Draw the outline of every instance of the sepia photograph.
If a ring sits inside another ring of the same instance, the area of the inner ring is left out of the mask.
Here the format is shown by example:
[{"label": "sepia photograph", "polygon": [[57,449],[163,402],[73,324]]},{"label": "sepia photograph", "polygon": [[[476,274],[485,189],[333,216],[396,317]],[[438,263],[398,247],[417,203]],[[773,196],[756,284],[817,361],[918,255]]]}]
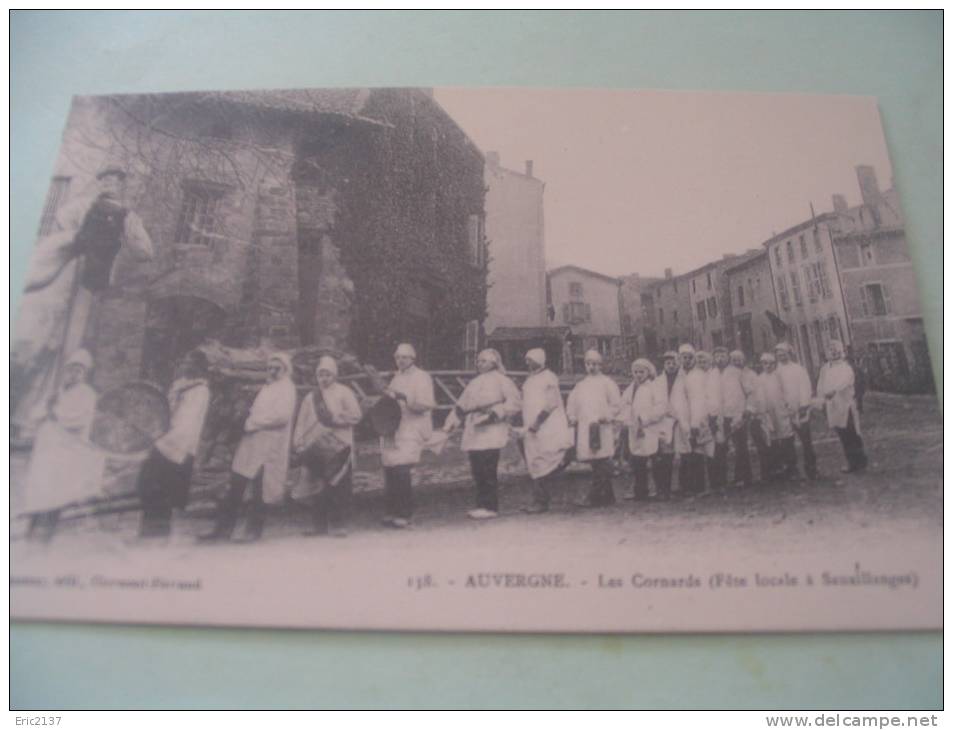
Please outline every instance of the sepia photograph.
[{"label": "sepia photograph", "polygon": [[72,101],[13,327],[11,361],[11,614],[14,619],[194,625],[442,631],[639,632],[937,629],[942,626],[942,426],[917,283],[876,99],[858,96],[524,88],[329,88],[78,96]]}]

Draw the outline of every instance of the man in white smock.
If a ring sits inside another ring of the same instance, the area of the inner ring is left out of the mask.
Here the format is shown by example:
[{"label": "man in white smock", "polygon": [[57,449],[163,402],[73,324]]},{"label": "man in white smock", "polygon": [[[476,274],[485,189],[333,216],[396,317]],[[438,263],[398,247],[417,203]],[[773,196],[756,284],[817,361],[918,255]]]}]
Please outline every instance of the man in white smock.
[{"label": "man in white smock", "polygon": [[817,387],[818,398],[823,399],[828,425],[837,433],[842,445],[847,463],[841,472],[850,473],[866,469],[868,462],[860,432],[859,415],[855,394],[855,372],[845,357],[844,346],[840,341],[832,340],[829,346],[829,360],[821,367]]},{"label": "man in white smock", "polygon": [[285,498],[291,439],[297,396],[292,376],[292,365],[289,355],[277,353],[270,356],[267,362],[267,382],[257,395],[244,422],[243,433],[232,462],[230,485],[220,505],[214,530],[199,540],[209,542],[230,539],[238,520],[243,500],[248,504],[245,534],[234,539],[239,542],[252,542],[260,539],[265,523],[265,504],[280,504]]},{"label": "man in white smock", "polygon": [[412,467],[420,462],[423,448],[433,434],[432,412],[436,405],[433,382],[430,375],[416,365],[416,351],[412,345],[404,343],[398,346],[395,352],[395,363],[398,369],[385,392],[386,396],[397,400],[401,409],[401,421],[393,436],[381,437],[380,446],[385,485],[385,515],[381,523],[396,528],[407,528],[413,513]]},{"label": "man in white smock", "polygon": [[587,495],[576,502],[577,506],[588,507],[605,506],[616,502],[612,484],[612,459],[615,453],[615,423],[621,408],[621,394],[615,382],[601,372],[603,360],[602,356],[597,350],[589,350],[584,357],[586,375],[573,389],[567,401],[567,415],[570,425],[575,428],[576,460],[590,463],[592,470],[592,482]]},{"label": "man in white smock", "polygon": [[[780,379],[785,401],[791,414],[793,431],[801,443],[805,474],[809,480],[814,481],[818,478],[815,452],[812,439],[810,418],[813,398],[811,382],[807,371],[803,366],[792,359],[793,348],[787,342],[780,342],[775,347],[775,354],[777,361],[777,372]],[[796,452],[793,439],[785,443],[781,455],[787,476],[796,478],[798,474]]]},{"label": "man in white smock", "polygon": [[714,458],[714,436],[711,431],[707,373],[697,367],[695,349],[691,344],[684,344],[679,347],[680,374],[686,405],[688,421],[687,430],[683,427],[682,434],[688,438],[687,448],[681,454],[681,462],[679,468],[679,481],[680,491],[683,496],[695,495],[705,492],[706,472],[706,459]]},{"label": "man in white smock", "polygon": [[[636,501],[647,500],[649,496],[649,467],[651,462],[653,467],[658,453],[663,421],[667,413],[667,392],[654,381],[655,369],[647,359],[638,359],[633,362],[632,369],[634,380],[622,397],[623,404],[622,417],[628,429],[628,443],[630,455],[630,463],[633,475],[633,497]],[[659,486],[656,482],[656,490],[659,491]]]},{"label": "man in white smock", "polygon": [[509,419],[520,412],[520,396],[517,387],[505,372],[499,352],[494,349],[486,349],[479,353],[476,360],[478,375],[469,382],[445,422],[444,431],[449,434],[462,423],[463,431],[461,446],[468,456],[475,485],[476,507],[467,514],[473,519],[489,519],[499,515],[498,485],[498,466],[501,451],[508,442],[510,430]]},{"label": "man in white smock", "polygon": [[522,440],[524,457],[533,483],[533,501],[523,510],[529,513],[540,513],[549,510],[554,475],[563,465],[566,454],[573,444],[573,437],[566,415],[557,376],[547,368],[545,351],[539,347],[527,351],[525,361],[529,374],[523,384],[522,393]]}]

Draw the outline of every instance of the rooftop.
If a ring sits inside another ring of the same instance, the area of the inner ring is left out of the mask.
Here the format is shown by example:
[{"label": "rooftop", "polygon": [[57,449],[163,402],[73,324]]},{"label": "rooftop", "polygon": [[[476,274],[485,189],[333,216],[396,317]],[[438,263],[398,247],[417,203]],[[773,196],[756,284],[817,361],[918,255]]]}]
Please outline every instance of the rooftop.
[{"label": "rooftop", "polygon": [[573,271],[580,274],[605,280],[618,285],[622,282],[619,277],[614,277],[573,265],[563,265],[550,270],[546,273],[551,276],[569,271]]}]

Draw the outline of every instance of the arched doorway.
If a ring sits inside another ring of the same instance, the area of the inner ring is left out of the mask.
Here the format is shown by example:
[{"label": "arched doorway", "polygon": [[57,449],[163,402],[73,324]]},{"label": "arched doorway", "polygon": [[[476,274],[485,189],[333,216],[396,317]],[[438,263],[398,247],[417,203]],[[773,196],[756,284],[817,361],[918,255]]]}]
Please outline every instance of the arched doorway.
[{"label": "arched doorway", "polygon": [[219,306],[203,298],[192,296],[170,296],[150,302],[147,313],[142,356],[141,377],[165,387],[173,381],[175,366],[186,353],[212,338],[220,338],[225,324],[226,312]]}]

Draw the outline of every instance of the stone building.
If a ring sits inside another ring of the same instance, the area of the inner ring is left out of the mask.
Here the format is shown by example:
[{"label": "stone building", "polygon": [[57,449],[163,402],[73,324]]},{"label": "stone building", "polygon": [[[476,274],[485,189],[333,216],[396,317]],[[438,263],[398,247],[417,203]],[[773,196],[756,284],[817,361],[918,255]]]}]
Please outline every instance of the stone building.
[{"label": "stone building", "polygon": [[169,94],[78,98],[74,103],[41,228],[51,225],[56,208],[76,193],[93,186],[96,172],[107,162],[127,169],[130,201],[153,240],[157,258],[145,264],[118,260],[115,285],[108,290],[96,314],[89,345],[97,361],[98,388],[140,378],[168,384],[175,361],[190,348],[212,340],[231,347],[284,349],[316,344],[347,351],[379,367],[391,367],[393,347],[399,340],[415,343],[422,363],[431,368],[461,368],[470,324],[485,318],[487,252],[483,235],[484,185],[482,154],[427,91],[406,89],[337,89],[319,90]]},{"label": "stone building", "polygon": [[699,349],[710,351],[716,346],[735,347],[735,341],[732,314],[732,301],[728,278],[726,274],[727,270],[758,254],[754,250],[743,254],[726,254],[720,259],[702,266],[683,275],[685,279],[691,317],[691,342]]},{"label": "stone building", "polygon": [[830,339],[838,339],[849,345],[851,338],[832,239],[832,235],[837,219],[836,214],[826,213],[800,223],[774,236],[763,244],[768,256],[775,292],[776,304],[774,308],[778,318],[776,323],[777,335],[788,340],[796,350],[798,360],[807,368],[814,381],[825,358]]},{"label": "stone building", "polygon": [[622,343],[620,279],[571,265],[554,268],[548,274],[548,287],[551,305],[555,314],[553,325],[568,326],[571,332],[568,342],[571,352],[569,356],[564,356],[562,364],[564,372],[577,373],[584,371],[584,353],[590,349],[596,349],[603,355],[607,372],[628,372]]},{"label": "stone building", "polygon": [[724,270],[731,301],[732,347],[742,350],[750,362],[761,353],[772,349],[777,342],[771,318],[775,311],[776,301],[767,251],[762,250],[755,255],[750,256]]},{"label": "stone building", "polygon": [[[487,152],[485,165],[486,199],[486,237],[489,254],[488,273],[487,314],[484,324],[484,331],[491,341],[499,343],[505,334],[507,347],[529,349],[530,341],[538,339],[536,330],[547,325],[546,277],[543,199],[545,184],[534,176],[532,161],[526,161],[524,171],[515,171],[502,166],[497,152]],[[505,328],[494,341],[493,334],[497,328]],[[525,337],[522,345],[518,338],[522,327]]]},{"label": "stone building", "polygon": [[903,216],[895,189],[881,192],[873,167],[857,166],[857,176],[862,198],[861,205],[848,208],[842,195],[834,195],[835,222],[833,240],[846,305],[853,352],[865,367],[871,387],[884,390],[927,391],[934,388],[918,289],[905,236]]},{"label": "stone building", "polygon": [[662,281],[662,278],[641,276],[638,272],[621,277],[622,332],[625,357],[630,362],[636,358],[654,355],[658,345],[650,333],[654,334],[655,321],[652,288]]},{"label": "stone building", "polygon": [[642,328],[646,354],[659,365],[665,350],[676,350],[680,344],[693,341],[692,326],[691,300],[689,294],[689,280],[683,275],[675,276],[671,269],[666,269],[664,278],[643,288],[640,297],[646,307]]}]

